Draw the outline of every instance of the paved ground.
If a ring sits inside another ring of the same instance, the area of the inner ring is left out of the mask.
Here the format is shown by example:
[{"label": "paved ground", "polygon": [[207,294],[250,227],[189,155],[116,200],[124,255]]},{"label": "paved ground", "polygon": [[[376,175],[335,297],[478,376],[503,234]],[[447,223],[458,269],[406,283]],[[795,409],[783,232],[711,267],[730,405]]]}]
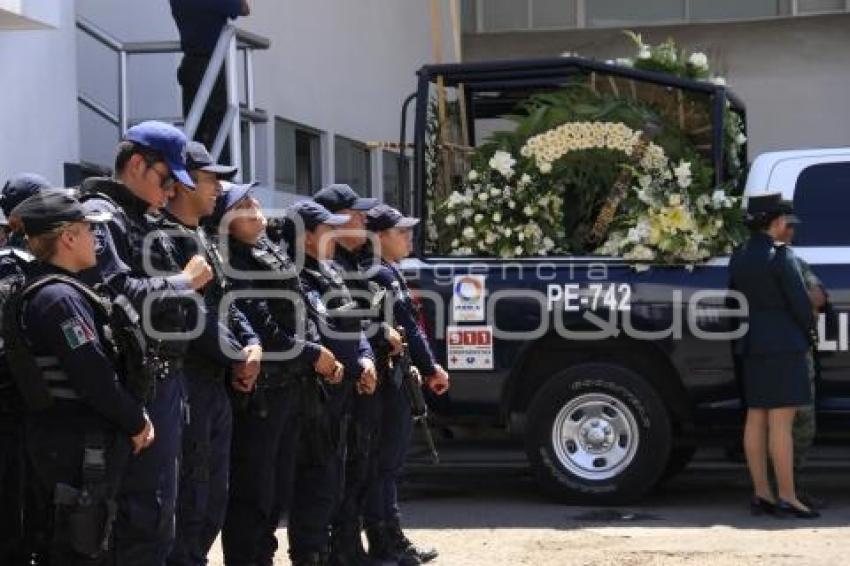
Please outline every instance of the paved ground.
[{"label": "paved ground", "polygon": [[[404,507],[410,536],[419,542],[438,547],[442,556],[433,564],[454,566],[579,565],[587,566],[750,565],[847,565],[850,559],[850,459],[817,459],[808,475],[811,491],[829,498],[830,505],[822,519],[813,522],[750,517],[746,507],[748,488],[743,468],[702,459],[669,484],[637,506],[620,509],[562,506],[545,501],[522,468],[515,466],[489,466],[472,469],[415,472],[406,489]],[[222,564],[218,547],[210,563],[215,566]],[[285,529],[281,528],[278,539],[285,541]],[[277,563],[289,564],[283,555]]]}]

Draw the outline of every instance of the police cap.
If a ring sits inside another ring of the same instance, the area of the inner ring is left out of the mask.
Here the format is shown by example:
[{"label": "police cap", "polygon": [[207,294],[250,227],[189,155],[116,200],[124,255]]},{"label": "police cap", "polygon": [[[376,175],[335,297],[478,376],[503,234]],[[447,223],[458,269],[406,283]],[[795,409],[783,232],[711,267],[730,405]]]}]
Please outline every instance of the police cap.
[{"label": "police cap", "polygon": [[386,204],[380,204],[368,211],[366,217],[366,228],[374,233],[396,227],[401,228],[410,228],[417,225],[420,221],[418,218],[406,217],[396,209]]},{"label": "police cap", "polygon": [[50,187],[50,183],[40,175],[28,173],[23,173],[14,176],[7,181],[3,188],[0,198],[0,208],[8,219],[12,210],[19,204],[26,199],[40,191]]},{"label": "police cap", "polygon": [[329,211],[333,213],[347,209],[351,210],[366,211],[371,209],[378,204],[378,200],[373,198],[361,198],[349,185],[343,184],[332,184],[320,190],[314,195],[313,200],[321,205]]},{"label": "police cap", "polygon": [[217,164],[207,149],[202,143],[194,141],[189,141],[186,146],[186,164],[189,171],[201,170],[215,174],[220,179],[227,180],[231,180],[239,169],[237,167]]},{"label": "police cap", "polygon": [[87,211],[81,203],[71,195],[67,189],[46,189],[26,199],[13,209],[12,214],[20,219],[23,224],[25,233],[29,236],[34,236],[48,232],[66,223],[73,222],[88,222],[97,223],[109,221],[113,216],[107,212]]},{"label": "police cap", "polygon": [[124,139],[146,147],[160,153],[175,178],[184,185],[190,187],[195,186],[186,168],[186,151],[187,139],[183,132],[171,124],[157,121],[145,121],[129,129],[125,134]]}]

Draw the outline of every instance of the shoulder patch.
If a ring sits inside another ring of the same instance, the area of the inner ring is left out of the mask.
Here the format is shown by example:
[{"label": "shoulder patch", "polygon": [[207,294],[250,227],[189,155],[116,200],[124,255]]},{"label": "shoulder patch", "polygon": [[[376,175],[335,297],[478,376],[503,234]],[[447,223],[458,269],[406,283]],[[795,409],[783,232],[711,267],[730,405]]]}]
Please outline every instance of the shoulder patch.
[{"label": "shoulder patch", "polygon": [[80,317],[73,317],[61,323],[60,327],[65,338],[67,344],[72,351],[94,340],[95,336],[94,332]]},{"label": "shoulder patch", "polygon": [[106,242],[108,237],[108,227],[104,224],[98,223],[91,226],[94,242],[96,255],[100,255],[106,248]]}]

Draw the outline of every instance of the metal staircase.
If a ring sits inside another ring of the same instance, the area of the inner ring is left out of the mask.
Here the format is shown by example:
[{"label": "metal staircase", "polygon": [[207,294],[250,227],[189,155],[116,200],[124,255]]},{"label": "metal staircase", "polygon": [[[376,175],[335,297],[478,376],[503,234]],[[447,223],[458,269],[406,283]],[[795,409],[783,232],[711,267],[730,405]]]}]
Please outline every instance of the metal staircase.
[{"label": "metal staircase", "polygon": [[[218,158],[226,142],[229,141],[230,163],[238,167],[241,175],[243,168],[243,145],[248,161],[247,170],[253,173],[256,169],[256,125],[268,122],[268,114],[255,106],[253,54],[257,50],[266,50],[271,46],[268,39],[227,24],[222,31],[199,89],[185,122],[182,118],[147,117],[181,125],[189,139],[193,137],[209,99],[217,77],[224,66],[225,72],[228,108],[213,145],[210,150],[214,158]],[[78,102],[117,128],[117,140],[122,138],[128,127],[132,126],[129,117],[128,61],[131,56],[181,53],[180,43],[176,41],[123,42],[84,18],[78,17],[76,25],[79,30],[116,54],[118,61],[118,99],[117,110],[113,111],[80,90],[78,94]],[[240,93],[239,76],[239,59],[241,54],[243,61],[244,92]],[[247,139],[243,139],[242,123],[247,124]],[[175,78],[174,86],[179,89]]]}]

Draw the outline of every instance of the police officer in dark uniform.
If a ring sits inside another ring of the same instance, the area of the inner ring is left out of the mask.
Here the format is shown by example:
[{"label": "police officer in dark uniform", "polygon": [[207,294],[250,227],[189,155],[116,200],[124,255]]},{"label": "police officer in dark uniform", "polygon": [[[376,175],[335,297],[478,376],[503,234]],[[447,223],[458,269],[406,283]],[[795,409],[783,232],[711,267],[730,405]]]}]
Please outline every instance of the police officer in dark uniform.
[{"label": "police officer in dark uniform", "polygon": [[[782,237],[793,208],[790,202],[783,201],[779,192],[749,197],[746,214],[752,236],[731,256],[729,270],[733,288],[744,294],[748,305],[748,332],[736,345],[741,362],[745,399],[748,410],[744,434],[744,446],[754,489],[751,507],[753,514],[765,513],[809,519],[820,516],[798,500],[794,484],[792,436],[792,425],[796,410],[812,402],[807,354],[814,320],[812,305],[794,253],[787,245],[775,245]],[[778,488],[778,501],[770,488],[767,471],[768,439],[771,447],[786,447],[769,450]]]},{"label": "police officer in dark uniform", "polygon": [[223,309],[228,288],[216,243],[200,225],[201,219],[213,213],[223,180],[233,177],[236,167],[216,165],[204,146],[196,141],[187,143],[187,167],[194,182],[194,188],[176,183],[176,193],[163,213],[163,228],[173,239],[178,262],[182,263],[197,255],[205,257],[213,268],[214,280],[202,289],[204,312],[197,306],[189,308],[190,326],[194,327],[196,317],[203,317],[204,330],[199,337],[191,341],[183,363],[188,393],[189,418],[183,433],[183,448],[176,520],[176,540],[168,560],[170,566],[205,564],[207,555],[224,522],[228,490],[232,425],[232,412],[226,380],[230,381],[235,390],[245,393],[251,390],[259,372],[262,353],[258,338],[245,317],[232,302]]},{"label": "police officer in dark uniform", "polygon": [[230,269],[233,293],[246,293],[235,301],[260,336],[266,358],[256,388],[250,397],[237,404],[231,455],[231,484],[222,542],[225,563],[234,566],[272,563],[278,545],[275,536],[281,514],[287,511],[299,446],[308,447],[314,439],[312,434],[321,429],[315,421],[322,413],[319,378],[333,384],[341,380],[343,368],[331,351],[321,344],[318,313],[306,307],[305,292],[294,265],[285,252],[264,235],[265,219],[249,185],[233,187],[222,194],[211,224],[221,231],[222,252]]},{"label": "police officer in dark uniform", "polygon": [[[349,216],[349,221],[337,230],[333,266],[339,272],[362,313],[373,313],[360,321],[376,357],[378,374],[388,371],[389,356],[399,354],[402,339],[393,327],[381,324],[376,318],[380,308],[372,304],[377,290],[370,286],[367,274],[361,272],[358,256],[367,242],[365,224],[366,213],[379,203],[375,198],[360,198],[349,185],[335,184],[324,188],[314,195],[314,200],[333,213]],[[331,564],[357,565],[373,563],[362,547],[361,518],[367,490],[374,479],[377,468],[380,426],[380,401],[377,395],[358,395],[353,399],[349,432],[344,491],[333,526]]]},{"label": "police officer in dark uniform", "polygon": [[310,201],[300,201],[286,210],[294,226],[290,232],[289,249],[305,255],[300,273],[310,307],[321,315],[319,329],[323,342],[344,365],[344,379],[339,385],[327,387],[328,440],[334,452],[326,458],[302,459],[298,461],[288,529],[291,558],[297,564],[326,564],[329,539],[329,527],[340,501],[344,483],[344,468],[349,413],[353,395],[373,395],[377,380],[374,363],[374,355],[362,331],[361,319],[357,317],[356,305],[337,270],[328,262],[333,256],[335,246],[334,227],[345,224],[350,218],[332,214],[320,204]]},{"label": "police officer in dark uniform", "polygon": [[93,238],[89,223],[106,221],[109,215],[85,213],[80,203],[62,191],[45,191],[24,201],[14,212],[23,224],[32,251],[39,261],[9,311],[11,319],[3,322],[8,356],[22,395],[28,407],[25,438],[29,478],[28,527],[39,528],[44,544],[37,558],[37,564],[67,565],[80,564],[112,564],[110,528],[115,515],[115,492],[131,448],[136,454],[154,441],[154,429],[140,402],[121,384],[116,371],[116,354],[108,327],[108,316],[98,295],[79,280],[78,273],[96,264]]},{"label": "police officer in dark uniform", "polygon": [[[4,356],[0,354],[0,422],[0,563],[11,563],[22,559],[23,546],[23,483],[21,441],[21,417],[22,405]],[[21,227],[14,229],[15,222],[6,227],[7,240],[0,252],[0,299],[4,303],[14,291],[21,287],[33,258],[25,249],[24,235]],[[48,182],[38,175],[25,173],[14,176],[8,180],[0,194],[0,206],[8,222],[13,209],[24,200],[49,186]]]},{"label": "police officer in dark uniform", "polygon": [[[402,390],[401,384],[387,378],[381,380],[378,396],[381,401],[382,417],[381,421],[382,437],[378,460],[378,472],[368,492],[364,514],[370,555],[379,559],[394,559],[400,564],[417,564],[431,561],[438,555],[434,549],[419,549],[409,541],[402,531],[397,495],[397,485],[411,438],[412,422],[410,402]],[[428,388],[435,394],[442,395],[449,389],[449,375],[436,361],[426,338],[418,324],[416,309],[404,278],[396,264],[412,252],[412,231],[419,219],[406,217],[394,208],[381,204],[368,211],[365,226],[374,236],[375,250],[362,256],[362,269],[369,273],[371,281],[385,291],[392,306],[392,320],[383,322],[404,328],[412,361],[420,371]]]},{"label": "police officer in dark uniform", "polygon": [[127,526],[120,531],[128,538],[119,548],[128,550],[117,558],[120,564],[164,565],[174,538],[174,514],[177,491],[177,468],[181,445],[185,389],[182,364],[187,345],[184,335],[189,330],[185,305],[187,298],[212,280],[212,270],[203,256],[195,256],[183,266],[177,260],[173,244],[161,231],[156,213],[165,205],[172,194],[175,178],[188,187],[194,184],[185,167],[184,154],[186,138],[177,128],[160,122],[145,122],[129,129],[118,149],[114,179],[98,178],[86,180],[81,188],[82,197],[93,209],[113,213],[113,220],[94,229],[98,268],[86,274],[87,280],[103,280],[107,289],[115,295],[125,295],[141,314],[143,327],[149,338],[145,367],[150,368],[150,382],[145,395],[147,410],[159,434],[155,444],[131,462],[120,496],[126,503],[127,513],[119,515],[118,524]]}]

